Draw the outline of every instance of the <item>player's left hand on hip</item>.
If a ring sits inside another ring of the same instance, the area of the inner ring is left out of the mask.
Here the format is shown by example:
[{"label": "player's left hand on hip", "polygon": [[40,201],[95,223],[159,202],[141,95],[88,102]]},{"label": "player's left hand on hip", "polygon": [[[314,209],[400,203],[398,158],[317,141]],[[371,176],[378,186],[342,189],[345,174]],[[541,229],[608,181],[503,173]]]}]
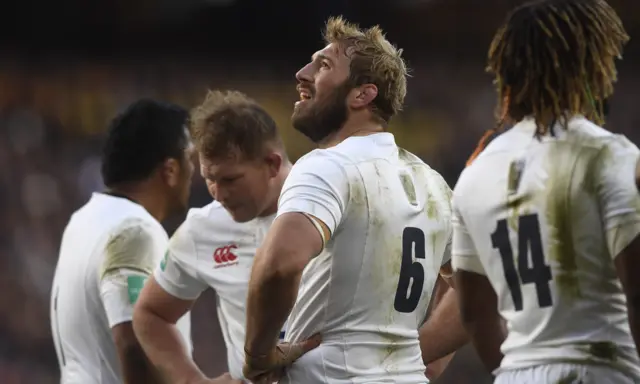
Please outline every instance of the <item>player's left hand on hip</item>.
[{"label": "player's left hand on hip", "polygon": [[250,351],[245,350],[245,363],[243,369],[245,378],[256,384],[270,384],[279,380],[284,374],[285,369],[303,355],[319,346],[322,340],[320,335],[315,335],[306,340],[292,344],[284,342],[280,343],[269,353],[262,355],[255,356],[251,355]]}]

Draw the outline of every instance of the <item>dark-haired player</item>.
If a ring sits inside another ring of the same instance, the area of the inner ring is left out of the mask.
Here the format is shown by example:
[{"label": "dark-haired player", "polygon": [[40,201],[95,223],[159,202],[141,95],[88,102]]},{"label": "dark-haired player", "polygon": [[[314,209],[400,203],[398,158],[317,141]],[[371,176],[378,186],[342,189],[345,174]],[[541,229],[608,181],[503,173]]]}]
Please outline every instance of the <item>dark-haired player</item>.
[{"label": "dark-haired player", "polygon": [[[141,100],[131,105],[111,123],[102,158],[102,176],[107,189],[102,193],[95,193],[87,203],[73,214],[64,232],[52,289],[51,306],[51,325],[63,384],[88,384],[157,383],[154,373],[134,335],[131,322],[134,304],[146,278],[160,262],[168,244],[167,234],[159,222],[170,215],[186,209],[193,170],[192,157],[193,147],[185,123],[188,113],[180,107],[149,100]],[[191,351],[189,315],[182,317],[178,325],[186,348]]]},{"label": "dark-haired player", "polygon": [[[496,383],[640,383],[640,363],[636,347],[640,330],[638,314],[640,279],[631,277],[640,267],[640,200],[634,178],[640,150],[623,136],[612,134],[602,128],[604,101],[612,95],[616,74],[615,62],[628,38],[616,12],[603,0],[548,0],[525,4],[512,12],[493,40],[489,53],[489,69],[495,74],[500,108],[498,127],[514,124],[511,128],[493,139],[463,172],[454,191],[453,264],[463,319],[486,366],[497,374]],[[501,331],[500,317],[506,320],[508,332],[505,340]]]}]

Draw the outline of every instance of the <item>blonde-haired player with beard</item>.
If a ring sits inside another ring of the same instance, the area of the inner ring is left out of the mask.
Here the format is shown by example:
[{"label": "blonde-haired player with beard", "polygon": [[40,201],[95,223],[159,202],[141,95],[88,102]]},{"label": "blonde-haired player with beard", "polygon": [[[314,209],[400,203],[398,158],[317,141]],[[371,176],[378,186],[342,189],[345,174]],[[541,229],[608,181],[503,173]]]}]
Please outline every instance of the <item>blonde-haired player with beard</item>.
[{"label": "blonde-haired player with beard", "polygon": [[[293,126],[320,146],[296,162],[285,183],[280,197],[277,216],[255,259],[248,294],[245,375],[256,382],[267,382],[283,374],[285,353],[276,344],[279,329],[290,314],[286,339],[293,343],[314,337],[322,338],[322,344],[302,357],[286,370],[280,382],[307,384],[369,382],[426,383],[418,331],[425,318],[431,295],[441,268],[449,269],[449,243],[452,232],[450,199],[451,191],[441,176],[414,155],[398,147],[392,134],[385,131],[390,120],[401,110],[406,92],[407,70],[400,51],[386,40],[380,28],[361,29],[338,17],[329,20],[325,32],[326,47],[314,54],[310,62],[296,74],[301,100],[296,103],[292,118]],[[461,327],[453,327],[453,332],[463,333]],[[453,320],[457,320],[457,311],[451,311]]]}]

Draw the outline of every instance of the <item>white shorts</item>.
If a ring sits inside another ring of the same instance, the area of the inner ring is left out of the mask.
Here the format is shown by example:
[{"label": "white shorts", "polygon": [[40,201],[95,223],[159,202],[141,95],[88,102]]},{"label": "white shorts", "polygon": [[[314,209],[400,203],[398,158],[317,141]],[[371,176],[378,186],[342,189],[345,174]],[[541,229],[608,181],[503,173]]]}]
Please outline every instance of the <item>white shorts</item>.
[{"label": "white shorts", "polygon": [[558,363],[513,370],[500,370],[493,384],[555,384],[559,383],[566,384],[636,384],[632,378],[624,373],[609,367],[596,365],[562,364]]}]

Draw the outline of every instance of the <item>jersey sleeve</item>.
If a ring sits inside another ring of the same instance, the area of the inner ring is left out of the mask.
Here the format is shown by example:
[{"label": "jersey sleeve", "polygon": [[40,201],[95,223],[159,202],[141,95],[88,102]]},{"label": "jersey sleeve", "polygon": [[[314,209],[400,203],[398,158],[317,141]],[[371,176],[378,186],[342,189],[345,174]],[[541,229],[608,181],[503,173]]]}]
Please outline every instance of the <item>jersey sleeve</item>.
[{"label": "jersey sleeve", "polygon": [[107,317],[108,323],[110,328],[122,323],[129,322],[132,320],[133,308],[141,290],[149,275],[136,270],[122,268],[113,271],[100,280],[100,294]]},{"label": "jersey sleeve", "polygon": [[313,216],[322,221],[333,234],[340,223],[349,197],[349,182],[344,168],[334,160],[321,156],[313,156],[302,159],[295,164],[283,187],[280,197],[277,216],[290,212],[298,212]]},{"label": "jersey sleeve", "polygon": [[197,269],[198,256],[193,237],[191,233],[189,219],[186,220],[178,229],[174,234],[169,242],[169,246],[160,265],[155,269],[154,276],[155,280],[166,292],[175,297],[184,300],[195,300],[209,286],[199,276]]},{"label": "jersey sleeve", "polygon": [[445,248],[441,265],[441,267],[445,265],[449,262],[451,261],[452,245],[452,235],[451,235],[445,247]]},{"label": "jersey sleeve", "polygon": [[453,207],[453,214],[452,221],[453,231],[451,247],[451,251],[452,267],[454,271],[461,270],[472,272],[483,275],[486,275],[472,239],[465,224],[462,216],[454,200]]},{"label": "jersey sleeve", "polygon": [[614,140],[607,144],[600,153],[597,163],[598,167],[598,195],[608,249],[613,259],[640,234],[640,197],[636,184],[635,175],[640,153],[637,147],[622,136],[616,136]]},{"label": "jersey sleeve", "polygon": [[114,231],[106,246],[99,274],[99,286],[100,294],[110,327],[126,322],[131,321],[134,305],[141,289],[154,267],[155,261],[160,259],[164,245],[159,243],[154,236],[153,229],[145,222],[135,219],[126,222]]}]

